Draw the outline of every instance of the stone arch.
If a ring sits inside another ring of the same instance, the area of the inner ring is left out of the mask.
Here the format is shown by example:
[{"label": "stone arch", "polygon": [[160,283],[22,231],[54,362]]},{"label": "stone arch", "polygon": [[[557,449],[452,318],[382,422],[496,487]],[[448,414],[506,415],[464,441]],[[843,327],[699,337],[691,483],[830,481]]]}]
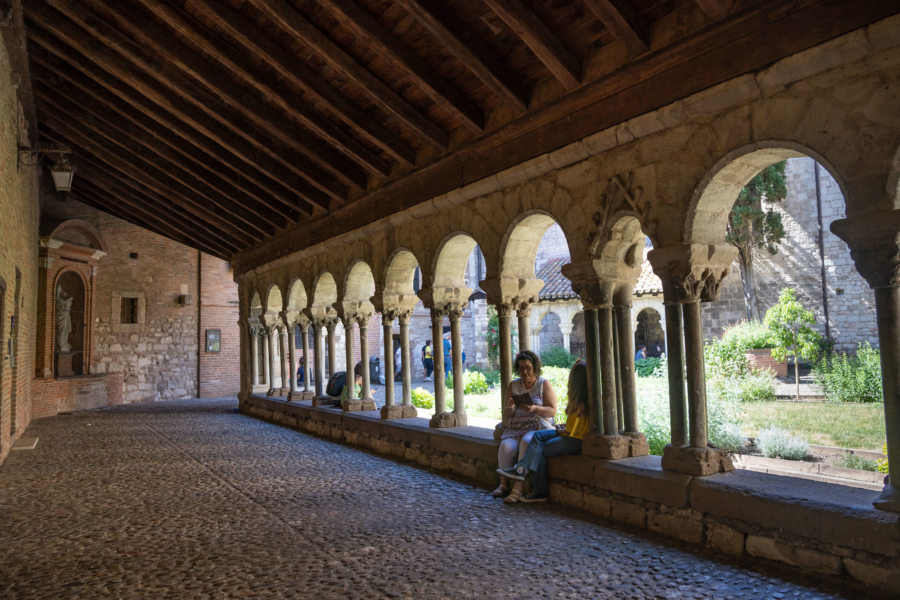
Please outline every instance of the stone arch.
[{"label": "stone arch", "polygon": [[713,165],[695,188],[687,211],[682,241],[686,243],[724,244],[728,216],[742,188],[760,171],[768,166],[789,158],[810,156],[825,167],[838,184],[847,204],[848,196],[846,186],[831,163],[813,149],[794,142],[781,142],[774,141],[746,145],[731,151]]},{"label": "stone arch", "polygon": [[105,253],[109,251],[108,245],[103,237],[95,227],[86,221],[78,219],[70,219],[60,222],[50,222],[41,229],[46,229],[44,233],[42,230],[42,237],[49,239],[54,239],[99,250]]},{"label": "stone arch", "polygon": [[658,356],[666,351],[665,334],[662,324],[662,315],[655,308],[645,307],[637,314],[637,326],[634,334],[635,340],[635,349],[639,350],[642,346],[646,347],[648,357]]},{"label": "stone arch", "polygon": [[289,287],[288,297],[287,310],[292,311],[301,311],[307,306],[308,300],[306,289],[301,279],[298,278],[293,280]]},{"label": "stone arch", "polygon": [[385,294],[398,295],[414,295],[414,290],[413,283],[415,275],[415,270],[419,266],[419,262],[413,252],[405,248],[396,250],[389,259],[384,273],[383,288]]},{"label": "stone arch", "polygon": [[370,267],[364,260],[355,260],[350,266],[345,277],[344,286],[343,300],[347,301],[364,302],[368,302],[374,291],[374,277]]},{"label": "stone arch", "polygon": [[[522,214],[511,223],[501,243],[499,267],[498,276],[525,279],[534,277],[535,271],[535,261],[540,243],[547,230],[554,224],[559,224],[558,220],[545,211],[539,211],[535,210]],[[568,239],[563,228],[563,234],[566,238],[567,246],[569,246]],[[568,248],[571,256],[571,247]]]},{"label": "stone arch", "polygon": [[266,313],[277,314],[283,310],[284,306],[283,296],[281,290],[277,284],[272,284],[267,292],[265,310]]},{"label": "stone arch", "polygon": [[329,271],[323,271],[316,279],[313,288],[313,297],[310,306],[316,308],[324,309],[326,312],[333,311],[333,305],[337,300],[337,285],[333,276]]},{"label": "stone arch", "polygon": [[553,311],[551,310],[545,313],[540,322],[540,348],[542,352],[553,347],[563,347],[564,339],[563,333],[560,327],[563,319]]},{"label": "stone arch", "polygon": [[455,288],[464,286],[466,265],[477,243],[473,236],[463,232],[456,232],[447,236],[438,247],[435,258],[432,279],[432,286],[439,287]]}]

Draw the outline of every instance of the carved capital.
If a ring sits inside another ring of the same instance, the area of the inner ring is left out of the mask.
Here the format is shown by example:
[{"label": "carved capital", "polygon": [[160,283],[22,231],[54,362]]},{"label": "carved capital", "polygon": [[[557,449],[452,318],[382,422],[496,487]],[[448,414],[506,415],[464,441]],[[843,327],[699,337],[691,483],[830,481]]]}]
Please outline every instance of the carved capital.
[{"label": "carved capital", "polygon": [[683,303],[699,301],[714,301],[717,297],[722,282],[727,275],[738,250],[730,245],[691,244],[655,249],[649,252],[648,257],[654,271],[662,282],[666,303]]},{"label": "carved capital", "polygon": [[358,312],[354,319],[361,328],[366,328],[371,318],[372,314],[371,312]]},{"label": "carved capital", "polygon": [[400,310],[397,316],[399,323],[400,327],[405,327],[409,325],[410,319],[412,315],[412,309]]},{"label": "carved capital", "polygon": [[900,209],[851,219],[843,219],[832,222],[831,231],[847,243],[857,270],[872,288],[888,288],[900,286]]}]

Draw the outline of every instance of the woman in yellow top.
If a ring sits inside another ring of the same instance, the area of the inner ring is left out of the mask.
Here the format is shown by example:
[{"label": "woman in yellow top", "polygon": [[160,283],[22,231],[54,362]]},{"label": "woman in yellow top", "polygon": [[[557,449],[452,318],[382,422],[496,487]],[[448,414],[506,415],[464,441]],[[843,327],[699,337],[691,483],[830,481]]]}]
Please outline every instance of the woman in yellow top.
[{"label": "woman in yellow top", "polygon": [[[499,474],[515,481],[512,491],[505,499],[504,503],[529,502],[542,502],[548,499],[547,457],[568,454],[580,454],[583,439],[589,430],[589,418],[590,408],[588,400],[586,364],[580,360],[571,368],[568,385],[567,423],[558,429],[541,430],[535,432],[522,458],[514,466],[504,469],[496,469]],[[523,496],[524,479],[530,474],[532,480],[532,492]]]}]

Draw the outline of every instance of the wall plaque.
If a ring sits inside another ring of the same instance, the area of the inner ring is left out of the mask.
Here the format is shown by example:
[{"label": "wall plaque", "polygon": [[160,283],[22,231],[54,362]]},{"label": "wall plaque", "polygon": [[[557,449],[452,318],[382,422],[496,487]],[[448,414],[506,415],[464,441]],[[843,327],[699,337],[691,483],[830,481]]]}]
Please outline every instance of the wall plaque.
[{"label": "wall plaque", "polygon": [[213,353],[217,353],[221,351],[221,329],[206,329],[206,352]]}]

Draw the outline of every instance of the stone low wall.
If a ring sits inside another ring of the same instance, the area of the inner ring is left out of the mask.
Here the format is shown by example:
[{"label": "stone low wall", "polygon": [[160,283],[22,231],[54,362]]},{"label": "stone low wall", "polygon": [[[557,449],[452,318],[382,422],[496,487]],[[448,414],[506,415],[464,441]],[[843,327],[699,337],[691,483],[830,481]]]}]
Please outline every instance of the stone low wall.
[{"label": "stone low wall", "polygon": [[[900,593],[900,523],[896,514],[875,510],[872,503],[878,492],[821,482],[746,471],[698,477],[663,471],[658,456],[645,456],[612,461],[582,456],[552,457],[549,462],[551,500],[607,518],[715,550],[733,557],[749,556],[778,561],[812,573],[843,576],[891,593]],[[491,487],[496,481],[496,443],[491,431],[474,428],[439,430],[428,428],[427,419],[381,420],[377,412],[349,413],[252,395],[241,407],[246,414],[459,476]]]}]

